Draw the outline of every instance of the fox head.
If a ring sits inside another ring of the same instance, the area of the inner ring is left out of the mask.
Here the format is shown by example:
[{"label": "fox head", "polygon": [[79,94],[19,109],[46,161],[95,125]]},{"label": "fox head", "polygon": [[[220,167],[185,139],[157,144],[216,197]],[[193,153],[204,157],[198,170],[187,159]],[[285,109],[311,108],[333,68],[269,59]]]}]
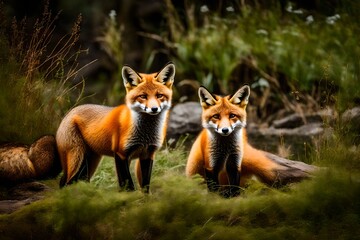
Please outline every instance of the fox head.
[{"label": "fox head", "polygon": [[172,91],[172,86],[174,81],[175,71],[175,65],[170,62],[163,67],[159,72],[150,74],[139,73],[134,70],[128,66],[124,66],[122,69],[122,76],[125,88],[127,93],[126,98],[126,102],[129,108],[137,112],[146,113],[152,115],[156,115],[163,111],[167,110],[171,107]]},{"label": "fox head", "polygon": [[227,136],[231,134],[238,129],[240,129],[246,126],[246,108],[250,94],[250,90],[249,86],[245,85],[238,90],[235,94],[223,97],[216,95],[212,94],[204,87],[200,87],[198,91],[199,96],[203,111],[202,116],[202,121],[203,127],[207,129],[211,132],[214,132],[223,136]]}]

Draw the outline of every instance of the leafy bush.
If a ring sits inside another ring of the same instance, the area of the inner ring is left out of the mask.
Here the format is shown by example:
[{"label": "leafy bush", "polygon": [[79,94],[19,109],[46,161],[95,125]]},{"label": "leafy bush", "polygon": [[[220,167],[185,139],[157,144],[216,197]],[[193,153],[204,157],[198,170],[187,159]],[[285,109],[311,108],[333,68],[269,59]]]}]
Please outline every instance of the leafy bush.
[{"label": "leafy bush", "polygon": [[278,95],[278,99],[290,110],[297,110],[296,103],[306,103],[308,108],[332,104],[336,101],[341,109],[352,106],[360,95],[359,89],[355,87],[360,84],[359,75],[359,57],[360,51],[358,33],[360,29],[355,20],[356,16],[340,8],[335,10],[339,13],[331,17],[302,10],[293,11],[289,7],[287,12],[283,13],[277,5],[265,9],[243,5],[237,13],[229,13],[227,17],[221,19],[216,13],[206,12],[197,12],[193,6],[188,7],[184,21],[180,20],[180,16],[173,18],[177,13],[173,8],[168,0],[168,17],[170,36],[168,45],[173,51],[179,74],[183,78],[193,78],[213,91],[226,94],[233,92],[242,84],[246,83],[250,84],[255,88],[259,81],[267,81],[272,93]]}]

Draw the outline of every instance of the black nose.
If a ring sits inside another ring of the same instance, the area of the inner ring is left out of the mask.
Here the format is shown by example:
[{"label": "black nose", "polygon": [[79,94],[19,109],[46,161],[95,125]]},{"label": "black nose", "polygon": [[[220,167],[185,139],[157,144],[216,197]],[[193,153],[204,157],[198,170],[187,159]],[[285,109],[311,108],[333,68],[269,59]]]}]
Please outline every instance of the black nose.
[{"label": "black nose", "polygon": [[227,128],[223,128],[222,131],[224,134],[225,134],[229,132],[229,129]]},{"label": "black nose", "polygon": [[157,112],[158,111],[158,107],[153,107],[151,108],[152,112]]}]

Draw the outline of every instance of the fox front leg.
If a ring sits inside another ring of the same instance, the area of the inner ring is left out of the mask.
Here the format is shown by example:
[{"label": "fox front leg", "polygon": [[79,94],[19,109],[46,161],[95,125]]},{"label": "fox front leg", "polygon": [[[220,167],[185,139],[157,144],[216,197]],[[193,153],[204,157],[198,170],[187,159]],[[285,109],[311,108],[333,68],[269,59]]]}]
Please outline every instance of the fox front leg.
[{"label": "fox front leg", "polygon": [[141,172],[139,178],[138,176],[140,186],[143,190],[145,193],[149,193],[150,185],[150,181],[151,177],[152,169],[156,147],[154,146],[149,146],[147,150],[147,154],[145,156],[141,157],[139,161],[140,165],[140,170]]},{"label": "fox front leg", "polygon": [[219,181],[219,177],[220,167],[219,165],[215,165],[212,169],[205,168],[205,176],[208,189],[211,192],[218,192],[220,188]]},{"label": "fox front leg", "polygon": [[127,191],[134,191],[135,189],[134,183],[133,183],[129,169],[129,160],[127,159],[122,159],[116,152],[114,155],[115,159],[116,169],[120,189],[124,189]]},{"label": "fox front leg", "polygon": [[239,188],[240,182],[240,175],[241,177],[240,169],[240,165],[241,163],[240,158],[238,154],[233,154],[228,157],[228,158],[226,162],[226,171],[228,176],[229,186],[226,187],[224,193],[223,191],[223,196],[226,197],[234,197],[239,195],[240,193],[240,186]]}]

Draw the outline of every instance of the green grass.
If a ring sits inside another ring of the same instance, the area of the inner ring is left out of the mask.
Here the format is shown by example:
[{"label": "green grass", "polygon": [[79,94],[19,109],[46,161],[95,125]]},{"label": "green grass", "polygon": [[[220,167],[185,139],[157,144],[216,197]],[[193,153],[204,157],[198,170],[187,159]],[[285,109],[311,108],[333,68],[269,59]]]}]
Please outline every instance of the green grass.
[{"label": "green grass", "polygon": [[[360,191],[359,168],[350,171],[330,162],[321,163],[328,168],[318,173],[315,178],[281,189],[271,189],[253,180],[239,198],[225,199],[208,191],[200,178],[188,179],[183,175],[187,151],[179,146],[175,149],[163,149],[157,155],[151,185],[151,194],[147,195],[138,190],[134,192],[119,192],[112,158],[105,158],[90,183],[81,182],[53,192],[45,199],[31,204],[9,215],[0,215],[0,227],[1,239],[21,239],[31,237],[44,239],[240,239],[356,239],[360,234]],[[336,160],[357,161],[356,155],[333,151],[332,155]]]}]

